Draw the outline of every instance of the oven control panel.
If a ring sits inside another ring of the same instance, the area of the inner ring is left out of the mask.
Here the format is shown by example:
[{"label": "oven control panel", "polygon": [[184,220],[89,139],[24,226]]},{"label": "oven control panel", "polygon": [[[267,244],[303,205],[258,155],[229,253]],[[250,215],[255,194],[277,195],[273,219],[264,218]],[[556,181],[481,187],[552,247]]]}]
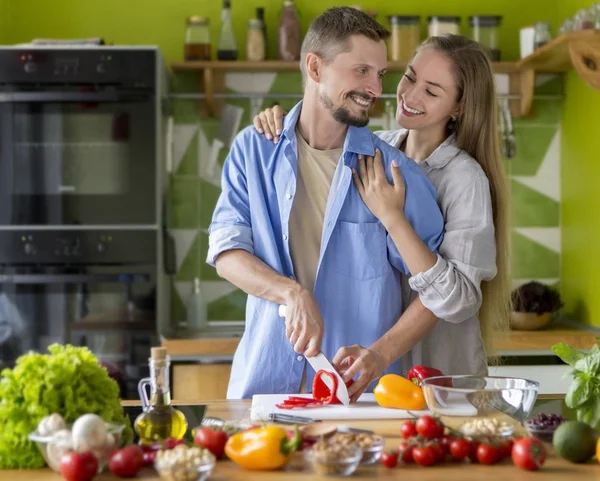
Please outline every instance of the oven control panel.
[{"label": "oven control panel", "polygon": [[96,231],[53,231],[47,230],[33,231],[11,231],[0,231],[0,264],[117,264],[121,263],[134,264],[154,263],[156,258],[156,231],[131,231],[121,230],[112,232]]}]

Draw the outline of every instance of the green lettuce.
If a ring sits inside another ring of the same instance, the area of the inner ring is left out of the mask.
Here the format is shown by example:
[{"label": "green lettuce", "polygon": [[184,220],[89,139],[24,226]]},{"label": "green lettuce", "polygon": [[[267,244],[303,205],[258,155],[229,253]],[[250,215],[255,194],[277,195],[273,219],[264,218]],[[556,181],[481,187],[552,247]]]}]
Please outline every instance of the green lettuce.
[{"label": "green lettuce", "polygon": [[35,430],[41,419],[53,413],[59,413],[67,423],[72,423],[81,415],[88,413],[97,414],[107,422],[126,424],[123,441],[129,441],[132,437],[133,431],[120,403],[118,384],[108,376],[107,370],[98,364],[97,359],[88,348],[54,344],[48,348],[49,354],[30,352],[20,357],[13,369],[4,369],[0,375],[0,469],[38,468],[44,466],[44,461],[35,443],[28,440],[28,434]]},{"label": "green lettuce", "polygon": [[551,348],[559,358],[571,367],[567,374],[573,377],[565,398],[565,404],[576,411],[577,419],[590,425],[596,429],[600,429],[600,348],[597,343],[587,352],[576,349],[564,343],[558,343]]}]

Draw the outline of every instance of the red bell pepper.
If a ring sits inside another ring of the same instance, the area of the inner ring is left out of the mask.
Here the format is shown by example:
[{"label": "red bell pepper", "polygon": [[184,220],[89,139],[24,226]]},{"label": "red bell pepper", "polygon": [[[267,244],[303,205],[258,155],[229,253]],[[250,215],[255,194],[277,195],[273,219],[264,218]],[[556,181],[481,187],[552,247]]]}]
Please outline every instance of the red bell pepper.
[{"label": "red bell pepper", "polygon": [[[336,394],[338,383],[338,378],[332,373],[325,370],[321,370],[317,372],[313,381],[313,397],[324,402],[326,404],[341,404],[341,401],[337,398]],[[323,375],[327,375],[332,379],[333,383],[331,391],[325,383],[322,377]],[[353,384],[353,379],[351,379],[345,383],[347,388]]]},{"label": "red bell pepper", "polygon": [[[411,368],[407,374],[407,378],[412,382],[419,386],[421,386],[424,379],[431,377],[444,376],[443,372],[435,368],[427,366],[421,365],[416,365]],[[452,387],[451,380],[449,379],[438,384],[444,386]]]}]

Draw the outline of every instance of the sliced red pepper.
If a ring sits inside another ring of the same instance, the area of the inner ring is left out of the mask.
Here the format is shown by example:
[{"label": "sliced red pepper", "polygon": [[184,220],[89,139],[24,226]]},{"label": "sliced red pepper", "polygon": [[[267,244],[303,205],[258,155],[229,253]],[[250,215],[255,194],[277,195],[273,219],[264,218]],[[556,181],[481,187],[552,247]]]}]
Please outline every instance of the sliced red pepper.
[{"label": "sliced red pepper", "polygon": [[[338,380],[331,371],[321,370],[317,372],[313,381],[313,396],[314,398],[322,401],[327,404],[341,404],[341,402],[336,395]],[[332,377],[333,381],[333,390],[330,390],[321,377],[322,373],[324,373]],[[353,379],[351,379],[345,383],[348,389],[353,383]]]}]

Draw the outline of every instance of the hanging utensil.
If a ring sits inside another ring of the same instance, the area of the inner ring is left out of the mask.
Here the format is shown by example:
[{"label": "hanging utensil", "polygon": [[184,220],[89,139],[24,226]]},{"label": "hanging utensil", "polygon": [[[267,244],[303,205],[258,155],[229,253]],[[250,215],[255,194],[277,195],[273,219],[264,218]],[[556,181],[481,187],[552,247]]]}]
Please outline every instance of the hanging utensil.
[{"label": "hanging utensil", "polygon": [[508,99],[504,99],[506,119],[506,129],[507,149],[507,153],[506,157],[511,158],[515,157],[516,153],[516,140],[515,138],[510,107]]}]

